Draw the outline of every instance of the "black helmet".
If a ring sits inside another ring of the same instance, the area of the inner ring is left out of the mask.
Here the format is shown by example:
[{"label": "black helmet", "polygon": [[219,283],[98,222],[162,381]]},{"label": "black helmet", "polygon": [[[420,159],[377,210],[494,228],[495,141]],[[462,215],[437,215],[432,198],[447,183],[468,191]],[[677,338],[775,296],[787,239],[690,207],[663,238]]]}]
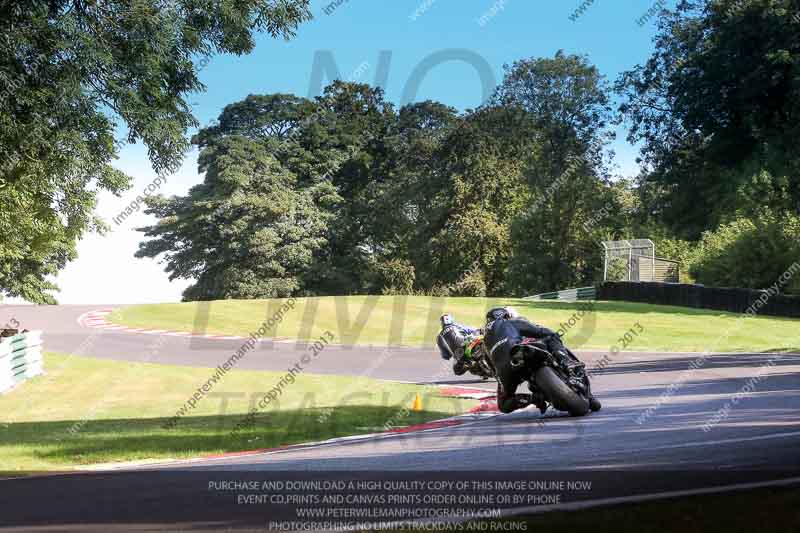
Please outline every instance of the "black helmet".
[{"label": "black helmet", "polygon": [[455,356],[458,360],[462,357],[464,350],[466,339],[462,331],[455,324],[449,324],[441,331],[437,338],[437,345],[440,351],[440,354],[443,359],[448,360]]},{"label": "black helmet", "polygon": [[496,307],[491,309],[487,312],[486,317],[487,322],[490,322],[501,319],[506,319],[511,318],[511,315],[506,307]]}]

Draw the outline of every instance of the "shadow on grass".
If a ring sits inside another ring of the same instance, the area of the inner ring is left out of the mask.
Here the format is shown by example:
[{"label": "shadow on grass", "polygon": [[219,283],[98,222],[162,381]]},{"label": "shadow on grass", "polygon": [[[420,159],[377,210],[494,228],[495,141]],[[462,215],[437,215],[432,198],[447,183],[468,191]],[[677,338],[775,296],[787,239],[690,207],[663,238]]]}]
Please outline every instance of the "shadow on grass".
[{"label": "shadow on grass", "polygon": [[415,412],[405,410],[397,406],[355,406],[334,407],[326,417],[326,410],[310,408],[266,412],[256,416],[254,425],[232,433],[233,428],[243,419],[244,414],[184,417],[172,429],[163,429],[169,418],[138,418],[85,421],[25,422],[8,424],[0,434],[0,450],[4,456],[11,452],[17,457],[7,457],[4,468],[13,470],[15,462],[22,458],[35,458],[53,467],[153,458],[174,458],[267,448],[344,436],[384,431],[387,423],[399,427],[449,417],[450,413],[426,410]]}]

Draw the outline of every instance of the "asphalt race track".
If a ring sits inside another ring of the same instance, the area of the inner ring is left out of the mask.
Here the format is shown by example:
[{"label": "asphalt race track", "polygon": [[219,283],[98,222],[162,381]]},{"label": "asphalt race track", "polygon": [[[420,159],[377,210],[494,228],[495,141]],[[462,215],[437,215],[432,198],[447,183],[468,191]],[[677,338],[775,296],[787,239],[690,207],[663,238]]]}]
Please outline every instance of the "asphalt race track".
[{"label": "asphalt race track", "polygon": [[[313,473],[335,477],[347,472],[498,472],[507,477],[534,472],[552,472],[556,475],[585,475],[596,480],[603,489],[574,498],[579,502],[676,490],[681,491],[800,477],[800,355],[746,354],[668,354],[623,352],[598,369],[601,353],[578,352],[593,372],[593,389],[604,409],[584,418],[570,418],[551,411],[544,418],[533,408],[506,415],[483,413],[465,416],[461,424],[418,432],[267,453],[228,457],[118,472],[39,477],[0,481],[0,526],[58,527],[70,524],[102,524],[127,520],[142,525],[180,523],[182,528],[235,527],[264,524],[265,518],[255,506],[234,508],[211,502],[204,481],[211,477],[260,476]],[[0,313],[2,323],[14,316],[28,329],[44,329],[47,351],[123,360],[141,360],[157,336],[86,329],[77,326],[77,316],[102,306],[0,307]],[[374,366],[371,377],[404,381],[457,383],[492,390],[495,384],[441,376],[442,363],[434,349],[363,347],[331,347],[308,368],[308,372],[359,375]],[[227,359],[242,342],[169,337],[149,362],[212,367]],[[303,345],[268,343],[241,360],[238,369],[284,370],[297,360]],[[730,411],[720,411],[729,401],[734,403]]]}]

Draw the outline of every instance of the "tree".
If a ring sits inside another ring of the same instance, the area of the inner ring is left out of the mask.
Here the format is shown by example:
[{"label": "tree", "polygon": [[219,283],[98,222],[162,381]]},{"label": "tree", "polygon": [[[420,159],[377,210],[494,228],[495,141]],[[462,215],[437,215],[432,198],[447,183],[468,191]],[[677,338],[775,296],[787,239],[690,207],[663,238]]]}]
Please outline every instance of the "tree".
[{"label": "tree", "polygon": [[319,255],[315,270],[314,289],[323,294],[347,294],[373,292],[376,288],[371,286],[371,279],[376,272],[373,267],[383,254],[382,243],[374,238],[379,231],[375,225],[375,189],[388,180],[384,167],[387,156],[385,138],[397,117],[392,104],[385,101],[382,89],[362,84],[336,80],[326,87],[316,102],[319,110],[308,137],[315,140],[309,147],[312,154],[326,155],[328,167],[325,176],[336,189],[343,200],[330,224],[329,247]]},{"label": "tree", "polygon": [[780,292],[800,292],[800,280],[796,276],[800,270],[800,265],[797,261],[800,256],[800,217],[783,215],[779,216],[769,212],[764,212],[752,219],[739,218],[720,226],[713,231],[705,232],[694,254],[690,272],[699,283],[714,286],[764,289],[775,286]]},{"label": "tree", "polygon": [[[299,24],[310,18],[308,0],[258,0],[206,2],[195,0],[156,1],[146,0],[92,2],[81,0],[33,0],[25,2],[0,1],[0,78],[5,89],[0,92],[0,258],[0,293],[42,303],[55,302],[49,292],[57,287],[46,280],[75,258],[76,241],[87,231],[102,231],[105,225],[93,215],[97,191],[106,190],[118,195],[130,185],[130,178],[111,166],[121,144],[141,141],[147,146],[152,166],[159,174],[176,170],[187,146],[186,131],[197,124],[185,97],[204,88],[198,77],[197,59],[219,53],[247,54],[254,46],[254,32],[264,31],[275,37],[290,38]],[[114,138],[118,122],[127,127],[123,140]]]},{"label": "tree", "polygon": [[427,268],[435,280],[434,285],[443,285],[453,288],[449,292],[459,294],[458,287],[468,278],[472,279],[470,292],[474,295],[474,287],[484,286],[487,294],[499,294],[504,286],[511,249],[510,222],[520,211],[530,196],[522,170],[530,151],[535,149],[531,131],[532,125],[527,116],[517,108],[489,105],[467,114],[445,139],[441,155],[445,180],[440,188],[441,206],[428,231],[431,235],[422,259],[428,262]]},{"label": "tree", "polygon": [[616,85],[623,98],[621,109],[631,126],[629,141],[642,144],[642,159],[647,169],[642,181],[655,192],[648,208],[684,238],[696,239],[702,231],[739,215],[752,215],[762,206],[793,212],[800,210],[800,152],[795,141],[800,133],[800,86],[797,81],[800,70],[800,49],[796,46],[800,29],[800,6],[795,0],[681,0],[674,11],[662,12],[654,52],[647,62],[623,74]]},{"label": "tree", "polygon": [[[598,268],[600,231],[622,232],[628,211],[621,208],[632,191],[607,183],[602,151],[607,134],[608,104],[602,77],[583,57],[558,55],[553,59],[518,62],[493,102],[460,115],[450,107],[430,101],[406,105],[396,113],[379,88],[336,80],[314,101],[286,94],[254,95],[225,107],[216,124],[200,131],[193,140],[201,147],[200,166],[207,180],[186,198],[152,200],[149,211],[161,219],[159,225],[143,229],[155,240],[143,244],[139,256],[166,256],[172,277],[196,277],[199,283],[184,295],[187,299],[299,294],[405,293],[416,291],[445,294],[496,295],[509,288],[509,269],[533,273],[539,285],[586,278]],[[248,237],[259,228],[269,229],[270,248],[259,246]],[[233,211],[227,207],[240,195],[251,195],[254,205]],[[285,205],[294,218],[282,212],[257,213],[256,205]],[[289,241],[303,261],[284,262]],[[608,212],[594,223],[597,229],[583,229],[595,211]],[[294,237],[286,220],[294,220],[306,233]],[[235,176],[241,190],[220,185]],[[220,231],[210,226],[209,214],[214,212]],[[536,100],[526,99],[531,93],[525,82],[536,88]],[[519,240],[515,241],[513,221],[518,221]],[[518,277],[521,287],[529,278]]]},{"label": "tree", "polygon": [[430,268],[431,256],[426,250],[435,227],[442,215],[443,191],[446,181],[441,154],[450,134],[460,121],[456,110],[439,102],[425,101],[404,106],[390,126],[383,140],[385,151],[378,172],[380,177],[369,184],[365,195],[369,200],[364,227],[369,231],[369,240],[374,259],[370,269],[377,273],[369,282],[368,289],[376,292],[403,287],[394,279],[412,279],[416,287],[431,288],[437,281]]},{"label": "tree", "polygon": [[[219,150],[231,142],[250,141],[250,148],[272,161],[270,169],[260,179],[272,182],[271,176],[282,173],[293,176],[291,180],[272,184],[287,189],[287,202],[294,205],[301,196],[310,194],[315,211],[306,211],[297,223],[306,226],[309,220],[315,220],[313,235],[306,248],[314,256],[294,269],[291,282],[281,292],[345,293],[381,290],[384,283],[406,288],[410,278],[402,261],[382,264],[384,257],[377,237],[380,232],[372,222],[381,219],[372,213],[372,184],[383,183],[380,168],[385,158],[383,139],[396,117],[390,104],[383,101],[381,89],[336,80],[326,88],[323,95],[313,100],[286,94],[250,95],[244,100],[225,107],[215,124],[199,131],[192,141],[200,147],[199,170],[209,172],[214,168],[229,168],[228,152]],[[198,282],[197,289],[185,293],[186,299],[207,298],[228,298],[241,292],[225,291],[223,285]],[[144,255],[175,254],[181,248],[163,235],[156,245],[149,244],[139,252]],[[204,234],[193,236],[187,231],[186,250],[193,250],[205,258],[207,248]],[[179,200],[187,211],[186,221],[195,216],[191,205],[206,201],[203,190]],[[160,199],[153,202],[153,211],[166,223],[178,207],[163,210]],[[242,278],[244,272],[266,274],[242,258],[235,277]],[[241,232],[246,229],[239,224],[226,237],[239,241],[246,238]],[[213,193],[219,202],[233,192],[215,188]],[[235,267],[227,258],[219,270],[231,272]],[[290,229],[262,221],[282,235]],[[159,232],[153,227],[143,229],[154,236]],[[181,271],[174,263],[170,263],[173,273]],[[389,270],[396,267],[401,269],[393,275]],[[269,253],[280,254],[277,248]],[[266,254],[257,259],[266,261]],[[267,191],[254,192],[263,196]]]},{"label": "tree", "polygon": [[605,220],[596,221],[591,232],[585,229],[584,222],[595,219],[594,213],[600,212],[615,200],[608,187],[608,175],[604,162],[604,146],[613,136],[609,129],[612,119],[608,88],[603,76],[585,57],[558,52],[554,57],[522,60],[506,67],[506,74],[494,97],[496,104],[521,109],[530,119],[536,148],[526,156],[522,172],[530,189],[530,201],[512,222],[510,240],[513,247],[509,276],[509,289],[525,292],[557,289],[570,285],[592,281],[599,264],[598,232]]},{"label": "tree", "polygon": [[157,257],[163,255],[171,279],[181,278],[197,280],[184,293],[184,300],[203,300],[225,298],[259,298],[282,297],[298,294],[304,286],[316,252],[325,247],[331,206],[340,200],[329,181],[300,188],[296,176],[286,169],[265,148],[263,144],[243,136],[233,135],[219,139],[204,149],[200,160],[206,169],[204,182],[192,188],[187,197],[150,197],[147,212],[160,218],[159,224],[139,229],[151,240],[141,243],[136,257]]}]

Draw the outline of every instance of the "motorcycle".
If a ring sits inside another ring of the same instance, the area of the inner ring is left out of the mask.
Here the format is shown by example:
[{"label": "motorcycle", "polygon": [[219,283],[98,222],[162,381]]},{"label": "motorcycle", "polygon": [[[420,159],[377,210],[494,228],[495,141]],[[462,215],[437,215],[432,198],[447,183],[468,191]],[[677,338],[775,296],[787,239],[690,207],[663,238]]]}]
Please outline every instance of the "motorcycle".
[{"label": "motorcycle", "polygon": [[[485,380],[496,377],[496,370],[484,343],[484,337],[481,330],[469,327],[456,323],[451,314],[443,314],[440,319],[443,332],[451,328],[455,328],[464,336],[466,341],[463,347],[463,353],[454,368],[457,375],[462,375],[466,371]],[[442,332],[437,339],[442,359],[449,360],[455,355],[452,350],[441,344],[442,340]]]},{"label": "motorcycle", "polygon": [[516,367],[526,365],[529,372],[529,387],[541,391],[545,398],[555,409],[568,412],[573,416],[583,416],[591,411],[591,388],[584,364],[567,347],[554,351],[548,350],[544,344],[534,338],[524,338],[512,354],[511,364]]},{"label": "motorcycle", "polygon": [[482,378],[484,380],[495,378],[496,372],[492,361],[484,344],[482,334],[471,338],[465,350],[463,360],[468,371],[472,374]]}]

